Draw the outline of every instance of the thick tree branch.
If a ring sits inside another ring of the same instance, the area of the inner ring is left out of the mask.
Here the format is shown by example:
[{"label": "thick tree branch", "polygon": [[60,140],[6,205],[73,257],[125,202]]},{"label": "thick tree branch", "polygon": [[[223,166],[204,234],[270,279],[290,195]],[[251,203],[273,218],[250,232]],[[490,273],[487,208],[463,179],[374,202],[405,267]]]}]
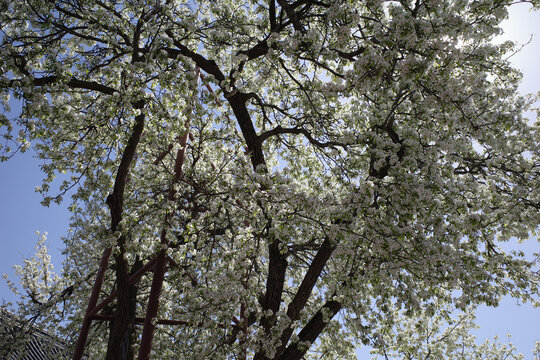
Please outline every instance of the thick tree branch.
[{"label": "thick tree branch", "polygon": [[287,16],[291,21],[295,30],[303,33],[305,31],[300,22],[300,20],[297,15],[293,8],[288,4],[286,0],[277,0],[278,3],[285,12]]},{"label": "thick tree branch", "polygon": [[180,55],[185,56],[189,58],[195,62],[197,66],[207,73],[212,75],[220,82],[219,86],[223,85],[220,83],[226,79],[224,75],[217,65],[215,61],[207,59],[201,55],[194,52],[177,40],[171,30],[166,30],[165,33],[173,40],[173,44],[177,47],[177,49],[167,48],[165,49],[169,54],[175,56]]},{"label": "thick tree branch", "polygon": [[[106,360],[127,359],[133,358],[133,353],[130,345],[133,332],[135,309],[136,288],[129,285],[129,266],[125,256],[125,250],[124,245],[126,241],[126,235],[121,235],[117,242],[120,251],[115,257],[115,267],[117,288],[118,290],[116,311],[114,317],[111,327],[109,336]],[[113,193],[108,196],[106,201],[110,209],[111,217],[111,232],[114,233],[119,229],[119,225],[122,218],[124,199],[124,192],[131,164],[134,158],[144,127],[145,119],[145,115],[142,113],[135,117],[135,123],[123,153],[116,175]],[[144,105],[144,101],[140,101],[133,104],[136,109],[141,109]]]},{"label": "thick tree branch", "polygon": [[[305,346],[300,346],[300,342],[308,342],[311,344],[315,341],[330,321],[340,310],[342,305],[339,301],[331,300],[326,302],[324,306],[317,312],[301,331],[298,335],[299,341],[286,348],[282,355],[277,358],[277,360],[300,360],[307,351],[309,347]],[[327,313],[325,317],[323,312]]]},{"label": "thick tree branch", "polygon": [[[269,273],[266,286],[266,294],[262,305],[265,310],[271,310],[274,314],[279,310],[285,279],[285,273],[288,264],[285,255],[281,254],[278,241],[273,241],[269,246],[269,255],[270,259],[269,264]],[[266,320],[263,325],[268,331],[271,325],[270,321]]]},{"label": "thick tree branch", "polygon": [[175,39],[174,35],[171,30],[166,30],[167,35],[172,39],[177,49],[165,48],[169,55],[175,57],[179,55],[185,56],[194,61],[196,65],[204,71],[214,76],[219,83],[219,86],[224,90],[225,96],[229,103],[234,113],[241,130],[249,152],[254,170],[260,165],[266,164],[262,148],[262,143],[257,134],[245,102],[252,96],[250,96],[234,89],[229,92],[225,91],[224,85],[225,77],[214,60],[209,60],[202,56],[192,51],[184,45]]},{"label": "thick tree branch", "polygon": [[256,170],[259,165],[265,165],[266,163],[262,148],[262,142],[257,134],[247,108],[246,104],[247,96],[242,93],[238,92],[232,96],[226,97],[234,113],[241,130],[251,157],[251,159],[254,170]]},{"label": "thick tree branch", "polygon": [[[300,312],[305,306],[311,294],[313,289],[323,270],[327,262],[336,247],[331,244],[330,240],[327,238],[322,243],[317,253],[313,259],[295,296],[288,307],[287,315],[291,321],[297,320]],[[283,333],[281,337],[282,348],[277,352],[279,353],[283,351],[292,334],[293,330],[290,325]]]},{"label": "thick tree branch", "polygon": [[[12,55],[15,65],[20,72],[28,78],[26,79],[11,79],[8,83],[8,87],[14,87],[29,80],[35,86],[44,86],[56,83],[61,80],[55,75],[46,76],[39,78],[35,78],[26,67],[27,63],[27,59],[22,55],[14,53]],[[95,91],[110,95],[117,91],[115,89],[92,81],[85,81],[73,77],[65,84],[69,87],[75,89],[77,88]]]},{"label": "thick tree branch", "polygon": [[270,30],[271,32],[275,31],[276,27],[276,11],[275,0],[269,0],[269,14]]},{"label": "thick tree branch", "polygon": [[[265,165],[265,161],[260,140],[253,125],[246,103],[250,96],[235,90],[229,92],[223,91],[234,113],[240,127],[250,155],[254,170],[260,165]],[[204,71],[214,76],[219,82],[219,86],[224,90],[224,83],[225,77],[214,60],[209,60],[198,54],[192,51],[175,39],[171,30],[166,30],[167,35],[173,39],[173,43],[179,49],[166,49],[170,55],[182,55],[191,59]]]},{"label": "thick tree branch", "polygon": [[[144,128],[145,117],[144,114],[140,114],[135,117],[135,123],[132,132],[122,156],[120,164],[116,175],[113,193],[108,196],[107,203],[111,211],[111,231],[116,232],[121,219],[123,208],[124,192],[125,188],[130,166],[135,154],[137,146]],[[142,102],[140,102],[135,104],[135,108],[141,109],[142,105]]]},{"label": "thick tree branch", "polygon": [[[329,239],[325,239],[321,245],[317,253],[313,259],[295,296],[288,307],[287,315],[291,321],[297,320],[300,312],[305,306],[320,275],[332,253],[335,248],[331,243]],[[277,275],[285,276],[285,268],[279,268],[281,264],[274,263],[273,266],[280,269],[274,272],[276,279],[268,279],[266,297],[263,306],[265,309],[269,309],[274,312],[278,310],[281,300],[281,294],[283,290],[284,280]],[[290,337],[292,335],[293,329],[289,326],[283,333],[281,337],[281,346],[277,351],[278,355],[285,351],[285,348]],[[260,352],[254,355],[254,360],[259,360],[266,359],[264,352]],[[268,327],[274,325],[267,319],[263,322],[263,326]],[[283,269],[283,274],[278,271]],[[269,265],[272,267],[272,263]]]},{"label": "thick tree branch", "polygon": [[[65,84],[69,87],[73,89],[82,89],[92,91],[96,91],[104,94],[111,95],[118,91],[111,87],[92,81],[86,81],[74,78],[72,78]],[[53,84],[59,81],[58,76],[47,76],[45,77],[32,79],[32,84],[35,86],[44,86]],[[15,87],[17,83],[21,83],[25,81],[21,79],[13,79],[8,82],[8,87]]]},{"label": "thick tree branch", "polygon": [[265,55],[268,53],[269,47],[267,40],[266,39],[261,41],[260,41],[254,46],[248,50],[238,52],[238,54],[244,54],[248,57],[247,61],[249,61]]},{"label": "thick tree branch", "polygon": [[360,55],[368,48],[366,47],[360,47],[360,48],[354,51],[350,52],[346,52],[336,49],[329,49],[335,51],[341,58],[346,59],[352,61],[357,61],[356,56]]}]

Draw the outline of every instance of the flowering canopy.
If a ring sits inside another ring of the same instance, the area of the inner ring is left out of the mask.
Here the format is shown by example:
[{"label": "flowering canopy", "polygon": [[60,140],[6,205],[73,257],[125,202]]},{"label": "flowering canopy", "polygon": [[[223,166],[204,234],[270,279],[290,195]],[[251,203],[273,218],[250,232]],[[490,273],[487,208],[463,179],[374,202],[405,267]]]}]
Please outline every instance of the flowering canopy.
[{"label": "flowering canopy", "polygon": [[[518,254],[503,252],[496,243],[514,237],[525,240],[535,234],[540,222],[539,131],[521,115],[532,102],[515,94],[520,75],[506,59],[514,49],[512,43],[492,44],[511,1],[475,0],[345,0],[193,1],[171,0],[25,0],[1,2],[0,88],[3,108],[8,109],[10,94],[24,104],[18,119],[1,118],[4,160],[10,155],[12,141],[23,150],[33,144],[44,164],[43,203],[59,202],[68,191],[73,195],[71,231],[65,240],[67,259],[61,278],[52,276],[44,264],[44,277],[27,280],[27,311],[39,311],[46,326],[69,323],[61,328],[64,336],[76,338],[102,251],[112,246],[113,258],[102,289],[118,288],[116,302],[104,310],[114,317],[109,328],[100,323],[91,330],[87,351],[91,358],[117,359],[125,347],[132,358],[141,332],[135,321],[145,313],[152,276],[145,274],[136,285],[126,279],[159,253],[167,255],[176,266],[169,269],[161,290],[158,318],[181,319],[182,325],[159,326],[154,337],[153,358],[252,359],[354,358],[357,343],[383,347],[395,326],[395,312],[437,314],[445,306],[461,309],[482,302],[493,306],[504,293],[528,299],[539,291],[535,265]],[[53,193],[49,183],[62,172],[71,176]],[[22,274],[36,270],[28,262]]]}]

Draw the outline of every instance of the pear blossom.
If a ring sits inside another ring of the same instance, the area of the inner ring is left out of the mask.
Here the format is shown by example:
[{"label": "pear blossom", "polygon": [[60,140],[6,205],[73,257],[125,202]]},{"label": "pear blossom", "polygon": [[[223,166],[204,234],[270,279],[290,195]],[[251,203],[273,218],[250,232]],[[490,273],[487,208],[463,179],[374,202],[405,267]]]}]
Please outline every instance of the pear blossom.
[{"label": "pear blossom", "polygon": [[[72,222],[64,240],[66,260],[58,272],[54,272],[41,239],[35,256],[17,268],[20,283],[18,312],[72,345],[80,338],[91,293],[99,274],[104,274],[98,299],[117,294],[101,311],[83,342],[88,358],[118,359],[135,357],[142,332],[139,319],[145,317],[159,255],[169,261],[159,291],[157,314],[151,316],[152,348],[148,355],[155,359],[354,359],[357,346],[372,345],[377,356],[454,358],[459,346],[472,357],[484,353],[518,359],[513,347],[499,342],[477,345],[469,335],[471,312],[480,304],[496,305],[504,294],[537,303],[540,284],[538,264],[519,253],[506,252],[498,245],[514,236],[525,242],[537,236],[540,223],[539,125],[524,117],[535,98],[518,96],[519,73],[508,61],[513,46],[492,44],[512,2],[431,0],[419,1],[289,1],[162,1],[158,0],[53,2],[40,0],[23,0],[0,4],[0,104],[7,114],[10,96],[23,104],[19,115],[0,117],[0,160],[7,160],[14,151],[34,148],[43,164],[44,181],[36,190],[44,195],[43,203],[71,201]],[[130,283],[129,277],[148,264],[151,269]],[[102,254],[111,253],[107,267],[99,271]],[[68,174],[67,180],[55,187],[57,174]],[[441,334],[436,340],[425,338],[429,332]]]}]

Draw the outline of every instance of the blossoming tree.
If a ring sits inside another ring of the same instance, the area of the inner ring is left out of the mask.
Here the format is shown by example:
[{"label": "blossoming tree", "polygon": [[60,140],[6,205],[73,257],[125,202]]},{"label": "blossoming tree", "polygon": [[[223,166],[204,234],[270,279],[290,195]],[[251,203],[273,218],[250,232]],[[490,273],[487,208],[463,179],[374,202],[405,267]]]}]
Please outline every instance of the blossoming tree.
[{"label": "blossoming tree", "polygon": [[[44,164],[43,203],[59,202],[66,193],[72,194],[72,225],[65,241],[67,260],[60,276],[51,274],[44,251],[19,269],[26,294],[21,301],[23,313],[34,314],[42,325],[81,345],[92,359],[148,359],[151,350],[138,345],[149,339],[154,359],[249,359],[354,358],[358,343],[405,354],[404,343],[393,330],[410,328],[405,319],[483,304],[494,305],[506,293],[530,301],[539,291],[537,267],[520,254],[502,251],[496,244],[512,237],[527,239],[534,235],[540,223],[539,142],[538,124],[532,125],[522,115],[532,101],[515,94],[520,75],[507,61],[514,45],[491,43],[511,2],[504,0],[317,0],[221,1],[143,0],[24,0],[1,2],[0,88],[4,109],[8,109],[10,95],[23,103],[18,118],[1,117],[4,160],[14,144],[23,150],[33,144]],[[57,188],[49,186],[58,174],[67,174]],[[444,337],[450,341],[468,337],[461,335]]]}]

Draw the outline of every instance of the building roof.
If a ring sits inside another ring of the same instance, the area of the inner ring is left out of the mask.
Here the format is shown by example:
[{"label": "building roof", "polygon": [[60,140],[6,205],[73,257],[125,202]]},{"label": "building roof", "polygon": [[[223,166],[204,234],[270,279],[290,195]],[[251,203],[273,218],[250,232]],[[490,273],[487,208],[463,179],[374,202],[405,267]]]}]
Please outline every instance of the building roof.
[{"label": "building roof", "polygon": [[31,324],[28,320],[23,319],[14,314],[3,309],[0,309],[0,360],[68,360],[70,357],[67,352],[66,345],[51,335],[43,331],[36,326]]}]

